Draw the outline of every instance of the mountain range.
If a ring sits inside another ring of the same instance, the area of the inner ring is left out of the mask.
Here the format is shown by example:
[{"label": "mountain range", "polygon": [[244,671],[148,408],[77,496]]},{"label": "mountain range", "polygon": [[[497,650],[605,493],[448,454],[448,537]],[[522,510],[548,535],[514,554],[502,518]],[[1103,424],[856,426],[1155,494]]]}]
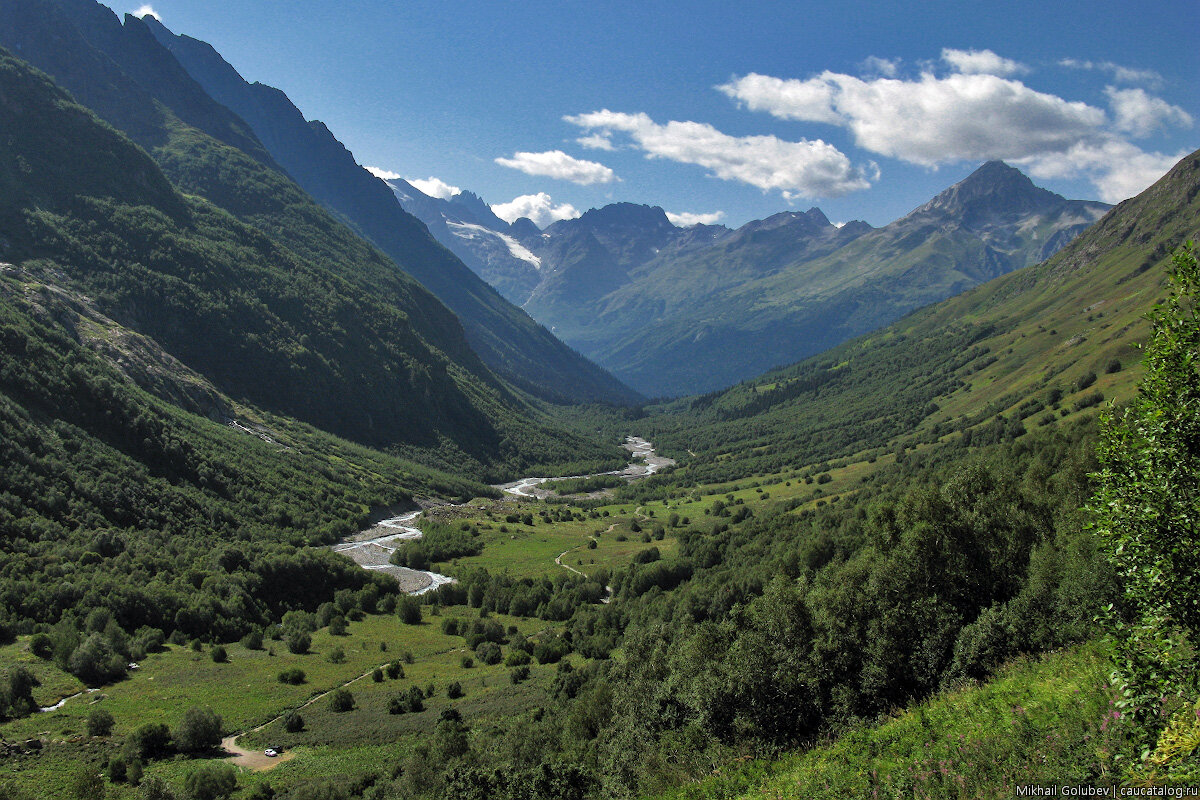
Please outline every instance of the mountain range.
[{"label": "mountain range", "polygon": [[401,203],[486,280],[576,348],[646,395],[676,395],[713,390],[822,350],[891,321],[912,310],[1016,269],[1048,258],[1108,210],[1104,203],[1069,200],[1036,186],[1018,170],[1000,162],[991,162],[902,218],[878,229],[858,220],[835,226],[819,209],[777,214],[732,230],[722,226],[674,227],[661,208],[618,203],[537,230],[528,219],[506,224],[469,193],[443,200],[426,197],[405,181],[389,182]]}]

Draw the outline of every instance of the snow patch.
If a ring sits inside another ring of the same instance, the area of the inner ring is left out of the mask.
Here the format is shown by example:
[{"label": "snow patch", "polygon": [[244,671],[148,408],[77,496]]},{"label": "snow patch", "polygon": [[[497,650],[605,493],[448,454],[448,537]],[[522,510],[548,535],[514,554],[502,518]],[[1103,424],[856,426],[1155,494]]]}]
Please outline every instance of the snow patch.
[{"label": "snow patch", "polygon": [[513,257],[527,262],[537,269],[541,269],[541,259],[511,236],[487,228],[476,224],[448,221],[447,225],[453,234],[465,240],[470,240],[480,237],[484,238],[493,237],[497,238],[506,246]]}]

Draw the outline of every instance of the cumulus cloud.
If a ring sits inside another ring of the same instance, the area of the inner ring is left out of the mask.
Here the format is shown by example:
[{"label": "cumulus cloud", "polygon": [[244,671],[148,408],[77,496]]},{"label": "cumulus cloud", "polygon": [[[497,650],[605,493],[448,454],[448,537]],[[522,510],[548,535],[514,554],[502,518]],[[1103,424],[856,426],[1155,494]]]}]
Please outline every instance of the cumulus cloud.
[{"label": "cumulus cloud", "polygon": [[926,72],[916,80],[880,79],[868,80],[829,71],[804,81],[751,74],[716,88],[750,109],[767,112],[779,118],[837,124],[851,130],[859,147],[926,167],[954,160],[1016,159],[1048,151],[1064,151],[1105,123],[1104,110],[1036,91],[1017,81],[989,74],[953,74],[942,78]]},{"label": "cumulus cloud", "polygon": [[616,133],[627,133],[633,144],[644,152],[647,158],[658,158],[705,167],[717,178],[745,183],[766,191],[779,190],[788,201],[798,197],[837,197],[868,187],[878,172],[873,164],[866,170],[854,167],[847,156],[832,145],[820,140],[785,141],[774,136],[732,137],[705,123],[672,121],[665,124],[656,123],[645,113],[632,114],[602,110],[564,118],[567,122],[609,137]]},{"label": "cumulus cloud", "polygon": [[[941,76],[928,69],[915,78],[876,77],[865,78],[828,71],[807,79],[785,79],[751,73],[716,88],[748,109],[767,112],[780,119],[826,123],[846,128],[864,150],[929,167],[952,162],[1004,159],[1028,167],[1035,178],[1076,177],[1092,181],[1102,199],[1114,203],[1143,190],[1184,155],[1144,151],[1129,140],[1168,126],[1190,127],[1194,121],[1186,111],[1140,89],[1106,89],[1111,115],[1101,108],[1031,89],[1019,80],[993,73],[1014,70],[991,51],[945,51],[942,58],[959,71]],[[1107,71],[1128,80],[1156,78],[1158,73],[1138,72],[1107,62],[1063,62],[1064,66]]]},{"label": "cumulus cloud", "polygon": [[146,16],[150,16],[161,22],[161,17],[150,4],[145,4],[136,9],[135,11],[131,12],[134,17],[142,18]]},{"label": "cumulus cloud", "polygon": [[492,211],[500,218],[511,224],[521,217],[527,217],[539,227],[543,228],[556,221],[580,217],[580,212],[573,206],[568,203],[555,205],[548,193],[543,192],[536,194],[519,196],[506,203],[491,205]]},{"label": "cumulus cloud", "polygon": [[990,50],[960,50],[948,48],[944,48],[941,53],[941,59],[957,72],[965,74],[986,74],[1004,77],[1029,72],[1028,67],[1016,61],[1004,58]]},{"label": "cumulus cloud", "polygon": [[365,166],[364,168],[374,176],[383,180],[395,180],[403,177],[398,173],[374,166]]},{"label": "cumulus cloud", "polygon": [[1105,72],[1113,76],[1114,80],[1122,83],[1141,84],[1154,88],[1160,86],[1163,82],[1162,75],[1153,70],[1132,68],[1123,66],[1110,61],[1096,61],[1065,58],[1057,62],[1061,66],[1076,69]]},{"label": "cumulus cloud", "polygon": [[1014,162],[1027,170],[1033,177],[1045,179],[1075,177],[1081,174],[1087,175],[1099,192],[1099,198],[1105,202],[1116,203],[1140,193],[1160,178],[1173,166],[1189,153],[1185,150],[1173,154],[1153,153],[1144,151],[1132,143],[1115,138],[1093,142],[1081,142],[1064,152],[1039,155]]},{"label": "cumulus cloud", "polygon": [[530,175],[551,177],[572,182],[581,185],[590,185],[600,183],[610,183],[617,179],[613,170],[600,163],[575,158],[559,150],[538,153],[526,152],[516,152],[512,158],[495,158],[495,164],[515,169]]},{"label": "cumulus cloud", "polygon": [[426,195],[434,198],[447,200],[463,191],[460,187],[453,186],[433,176],[426,179],[406,179],[409,184]]},{"label": "cumulus cloud", "polygon": [[1146,91],[1140,88],[1124,89],[1108,86],[1105,91],[1108,97],[1118,130],[1127,132],[1136,137],[1147,136],[1157,129],[1169,126],[1191,127],[1193,123],[1192,117],[1180,107],[1172,105],[1160,98],[1149,95]]},{"label": "cumulus cloud", "polygon": [[678,227],[688,227],[700,224],[707,225],[714,225],[721,221],[725,216],[725,212],[721,211],[706,213],[698,213],[682,212],[678,213],[666,212],[666,216],[671,223]]},{"label": "cumulus cloud", "polygon": [[609,151],[615,150],[615,147],[608,136],[601,134],[594,134],[586,136],[580,137],[576,139],[577,143],[585,148]]}]

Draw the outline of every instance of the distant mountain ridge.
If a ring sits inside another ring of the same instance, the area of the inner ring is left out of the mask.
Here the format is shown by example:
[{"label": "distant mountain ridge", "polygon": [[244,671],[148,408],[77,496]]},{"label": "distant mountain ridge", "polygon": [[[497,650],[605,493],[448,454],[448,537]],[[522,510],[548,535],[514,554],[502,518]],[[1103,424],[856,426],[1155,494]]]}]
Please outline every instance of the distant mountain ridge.
[{"label": "distant mountain ridge", "polygon": [[[720,225],[676,228],[662,209],[619,202],[533,232],[531,223],[482,222],[491,233],[463,226],[467,209],[454,201],[428,198],[408,184],[391,183],[402,203],[477,272],[567,342],[648,395],[678,395],[716,389],[817,352],[892,321],[922,305],[941,300],[997,276],[1050,257],[1111,208],[1105,203],[1069,200],[1036,185],[1020,171],[999,161],[988,163],[900,219],[878,229],[858,220],[835,226],[820,209],[782,212],[732,230]],[[514,239],[526,249],[523,259],[500,242]]]}]

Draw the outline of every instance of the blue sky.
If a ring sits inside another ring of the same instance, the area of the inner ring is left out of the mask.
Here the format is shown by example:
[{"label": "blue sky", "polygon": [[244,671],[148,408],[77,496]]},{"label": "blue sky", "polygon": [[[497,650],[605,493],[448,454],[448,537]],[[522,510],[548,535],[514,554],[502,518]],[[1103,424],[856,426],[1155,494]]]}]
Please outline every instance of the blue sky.
[{"label": "blue sky", "polygon": [[[1040,184],[1070,197],[1116,201],[1135,193],[1200,144],[1200,55],[1181,35],[1189,2],[984,3],[636,2],[417,2],[282,0],[153,0],[152,9],[170,29],[210,42],[246,77],[282,88],[308,117],[323,120],[363,164],[415,180],[432,194],[455,186],[475,191],[506,215],[528,212],[540,223],[618,200],[660,205],[682,222],[703,218],[734,226],[783,210],[820,206],[835,222],[859,218],[879,226],[913,209],[990,158],[1005,158]],[[144,13],[146,7],[131,3],[113,10]]]}]

